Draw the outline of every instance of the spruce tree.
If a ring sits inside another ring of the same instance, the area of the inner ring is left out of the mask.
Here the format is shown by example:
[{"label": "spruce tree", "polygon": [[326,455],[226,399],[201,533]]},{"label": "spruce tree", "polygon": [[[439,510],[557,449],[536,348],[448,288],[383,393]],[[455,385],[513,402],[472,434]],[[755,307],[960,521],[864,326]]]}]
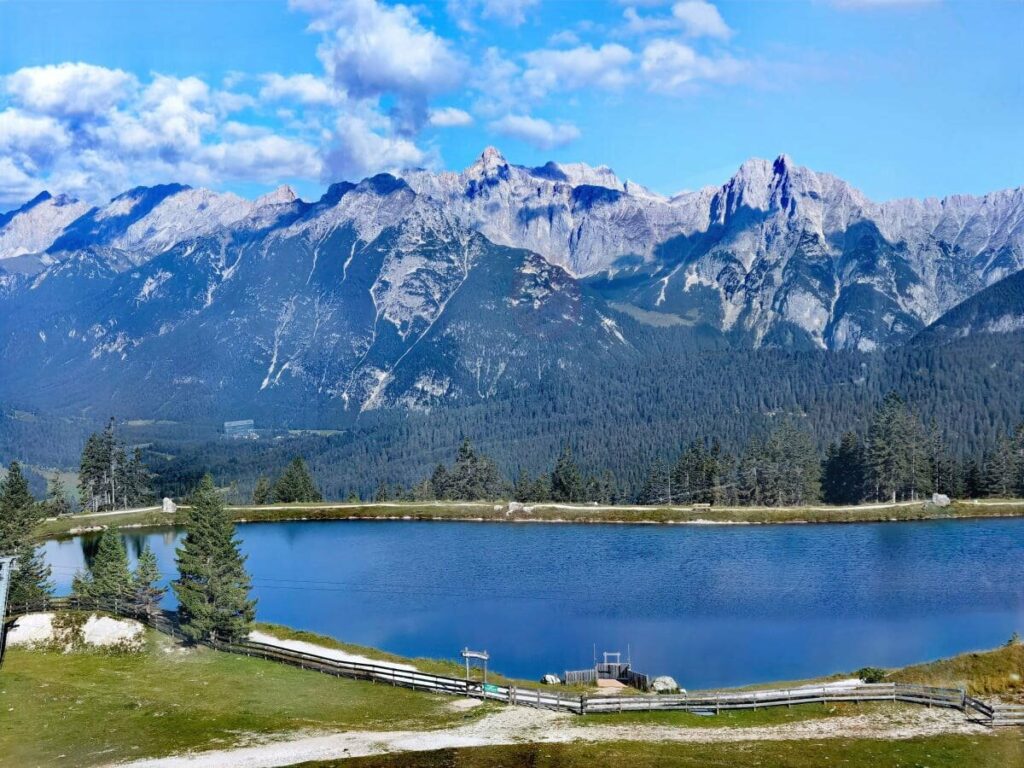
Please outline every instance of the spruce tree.
[{"label": "spruce tree", "polygon": [[46,513],[51,516],[57,517],[73,513],[72,512],[71,504],[67,497],[64,484],[59,474],[55,472],[49,482],[46,503]]},{"label": "spruce tree", "polygon": [[90,567],[90,581],[89,592],[94,599],[104,601],[118,601],[125,604],[130,599],[133,589],[132,575],[129,569],[128,558],[121,536],[107,529],[101,534],[95,557]]},{"label": "spruce tree", "polygon": [[210,476],[206,475],[193,497],[193,503],[186,520],[186,536],[177,551],[178,578],[172,584],[179,603],[179,620],[183,633],[194,642],[219,641],[239,641],[247,636],[255,615],[255,601],[249,599],[251,584],[232,522]]},{"label": "spruce tree", "polygon": [[322,497],[311,477],[305,463],[301,457],[296,456],[289,464],[285,471],[275,484],[273,494],[275,502],[282,503],[311,502],[322,502]]},{"label": "spruce tree", "polygon": [[18,462],[13,461],[9,466],[6,478],[0,482],[0,554],[13,555],[16,559],[16,569],[12,575],[8,597],[10,604],[32,603],[45,597],[54,589],[50,580],[51,570],[32,540],[33,529],[40,518],[41,514]]},{"label": "spruce tree", "polygon": [[551,497],[553,501],[570,503],[584,501],[584,485],[581,473],[573,458],[573,452],[569,445],[565,444],[556,464],[551,476]]},{"label": "spruce tree", "polygon": [[131,602],[136,611],[143,614],[152,615],[159,611],[159,605],[167,589],[158,586],[161,576],[154,553],[147,543],[139,555],[137,563],[132,579],[132,589]]},{"label": "spruce tree", "polygon": [[272,494],[272,489],[269,480],[264,475],[257,478],[253,492],[252,501],[254,505],[261,506],[270,502]]}]

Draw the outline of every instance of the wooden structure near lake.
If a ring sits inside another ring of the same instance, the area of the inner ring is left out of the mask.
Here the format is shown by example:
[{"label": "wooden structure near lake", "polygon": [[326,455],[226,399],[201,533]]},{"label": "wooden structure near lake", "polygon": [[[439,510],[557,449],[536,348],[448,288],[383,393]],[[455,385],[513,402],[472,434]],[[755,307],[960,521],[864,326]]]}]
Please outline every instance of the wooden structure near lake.
[{"label": "wooden structure near lake", "polygon": [[645,674],[633,671],[629,657],[624,663],[621,659],[621,652],[604,652],[602,661],[597,661],[595,655],[594,666],[588,669],[564,672],[563,682],[567,685],[600,685],[601,680],[614,681],[645,692],[650,690],[652,678]]}]

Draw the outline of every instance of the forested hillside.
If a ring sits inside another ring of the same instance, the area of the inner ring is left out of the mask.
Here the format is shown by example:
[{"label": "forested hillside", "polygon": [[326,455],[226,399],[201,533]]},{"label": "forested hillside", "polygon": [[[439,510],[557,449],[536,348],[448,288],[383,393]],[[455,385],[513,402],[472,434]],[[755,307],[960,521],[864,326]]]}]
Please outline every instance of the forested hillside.
[{"label": "forested hillside", "polygon": [[864,435],[875,411],[890,391],[898,394],[921,423],[938,434],[954,457],[982,462],[985,454],[1024,419],[1024,334],[978,336],[935,348],[913,348],[873,354],[726,350],[686,354],[686,348],[651,350],[646,365],[596,369],[589,376],[546,380],[536,387],[467,407],[408,413],[390,412],[367,414],[342,434],[235,442],[220,440],[192,446],[163,447],[157,439],[149,458],[161,489],[177,495],[189,489],[208,468],[222,484],[237,483],[239,498],[248,498],[258,475],[276,476],[294,455],[305,456],[326,498],[345,498],[351,491],[370,499],[381,481],[410,487],[430,474],[437,464],[449,461],[463,436],[470,437],[478,450],[494,459],[505,478],[548,471],[567,443],[585,474],[612,470],[624,494],[638,494],[654,461],[671,462],[692,440],[717,441],[723,450],[738,455],[753,438],[765,436],[783,420],[791,420],[809,433],[819,457],[848,431]]}]

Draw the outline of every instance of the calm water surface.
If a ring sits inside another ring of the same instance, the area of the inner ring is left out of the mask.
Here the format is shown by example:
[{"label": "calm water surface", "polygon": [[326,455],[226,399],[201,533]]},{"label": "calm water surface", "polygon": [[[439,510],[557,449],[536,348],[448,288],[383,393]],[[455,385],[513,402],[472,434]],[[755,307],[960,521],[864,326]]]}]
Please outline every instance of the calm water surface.
[{"label": "calm water surface", "polygon": [[[593,650],[631,650],[634,667],[645,672],[671,675],[689,689],[808,677],[870,665],[895,666],[1003,643],[1014,630],[1024,633],[1024,519],[912,523],[785,526],[607,526],[366,521],[264,523],[238,526],[254,584],[259,619],[312,630],[409,656],[455,657],[463,646],[490,650],[493,669],[527,678],[590,665]],[[68,591],[73,573],[90,557],[96,540],[83,537],[44,545],[61,592]],[[164,573],[171,575],[178,533],[152,532],[124,536],[133,558],[145,540],[154,548]]]}]

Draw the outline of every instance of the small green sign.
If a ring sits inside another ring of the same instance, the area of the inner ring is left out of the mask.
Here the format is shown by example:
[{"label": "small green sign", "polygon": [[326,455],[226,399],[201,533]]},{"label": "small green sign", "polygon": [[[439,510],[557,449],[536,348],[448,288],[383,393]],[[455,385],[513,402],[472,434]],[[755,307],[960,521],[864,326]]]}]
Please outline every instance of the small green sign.
[{"label": "small green sign", "polygon": [[483,686],[484,692],[497,694],[501,692],[499,686],[487,683],[486,682]]}]

